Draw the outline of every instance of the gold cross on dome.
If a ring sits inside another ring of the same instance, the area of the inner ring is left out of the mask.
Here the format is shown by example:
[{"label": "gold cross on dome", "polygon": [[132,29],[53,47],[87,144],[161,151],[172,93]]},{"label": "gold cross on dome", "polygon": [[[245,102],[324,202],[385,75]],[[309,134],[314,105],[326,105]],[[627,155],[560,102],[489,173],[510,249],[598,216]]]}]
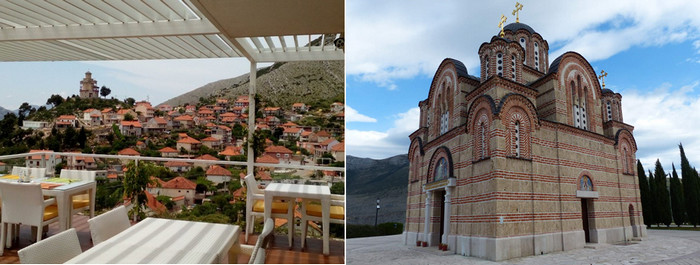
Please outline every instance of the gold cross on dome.
[{"label": "gold cross on dome", "polygon": [[505,22],[506,22],[507,19],[508,18],[503,15],[502,15],[499,23],[498,26],[501,30],[500,32],[500,36],[503,37],[504,37],[504,30],[503,30]]},{"label": "gold cross on dome", "polygon": [[605,88],[605,85],[604,78],[609,74],[603,70],[601,70],[601,75],[597,77],[600,79],[601,79],[602,83],[602,87]]},{"label": "gold cross on dome", "polygon": [[523,5],[516,1],[515,10],[513,10],[512,15],[516,15],[516,23],[519,23],[519,11],[522,10],[523,6]]}]

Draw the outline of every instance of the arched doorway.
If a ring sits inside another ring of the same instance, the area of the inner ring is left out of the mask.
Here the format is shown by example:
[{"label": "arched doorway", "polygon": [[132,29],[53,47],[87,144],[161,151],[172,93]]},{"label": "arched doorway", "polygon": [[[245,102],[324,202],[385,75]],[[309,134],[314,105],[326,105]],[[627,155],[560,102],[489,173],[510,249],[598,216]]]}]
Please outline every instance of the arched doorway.
[{"label": "arched doorway", "polygon": [[592,242],[590,234],[591,229],[594,228],[594,219],[589,218],[594,211],[594,199],[599,197],[594,188],[592,180],[587,174],[583,174],[579,179],[577,195],[581,200],[581,213],[582,229],[584,233],[586,243]]}]

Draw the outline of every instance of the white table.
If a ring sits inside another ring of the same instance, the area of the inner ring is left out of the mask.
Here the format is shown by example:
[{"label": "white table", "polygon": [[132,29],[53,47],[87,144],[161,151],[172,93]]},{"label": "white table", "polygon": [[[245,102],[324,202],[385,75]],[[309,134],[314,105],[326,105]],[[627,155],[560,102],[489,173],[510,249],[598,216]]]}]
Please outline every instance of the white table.
[{"label": "white table", "polygon": [[196,264],[213,263],[237,263],[237,256],[240,249],[239,237],[240,229],[237,225],[218,224],[154,218],[147,218],[124,231],[84,252],[65,263],[101,263],[105,264],[124,263],[138,264],[147,263],[167,264],[182,263]]},{"label": "white table", "polygon": [[[72,224],[72,196],[89,190],[90,204],[90,216],[94,218],[96,189],[96,181],[79,181],[68,184],[66,184],[50,189],[42,189],[43,195],[48,196],[55,197],[57,203],[59,214],[59,230],[62,231],[69,229]],[[57,183],[42,181],[46,179],[38,179],[33,181],[41,183],[48,183],[55,184]],[[0,181],[11,181],[15,182],[18,180],[0,178]]]},{"label": "white table", "polygon": [[322,207],[323,248],[323,255],[329,255],[329,235],[330,213],[330,189],[328,186],[308,185],[281,183],[271,183],[266,186],[264,190],[265,198],[265,219],[270,218],[271,216],[272,203],[275,197],[300,198],[320,200]]}]

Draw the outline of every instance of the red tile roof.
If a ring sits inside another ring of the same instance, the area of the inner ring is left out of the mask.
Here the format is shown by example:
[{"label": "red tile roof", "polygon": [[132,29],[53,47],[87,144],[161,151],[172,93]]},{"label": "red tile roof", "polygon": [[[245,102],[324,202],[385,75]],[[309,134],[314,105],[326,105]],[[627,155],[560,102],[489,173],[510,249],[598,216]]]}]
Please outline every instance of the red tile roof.
[{"label": "red tile roof", "polygon": [[265,153],[277,153],[288,154],[292,154],[293,152],[287,148],[283,146],[277,146],[273,145],[271,146],[267,146],[269,147],[265,148]]},{"label": "red tile roof", "polygon": [[177,117],[173,120],[178,121],[193,121],[193,117],[189,115],[183,115],[178,117]]},{"label": "red tile roof", "polygon": [[149,188],[163,187],[161,186],[163,186],[165,182],[161,179],[157,177],[151,176],[150,175],[150,180],[154,183],[150,183],[146,186]]},{"label": "red tile roof", "polygon": [[125,127],[127,126],[131,126],[139,128],[143,127],[139,121],[121,121],[121,125]]},{"label": "red tile roof", "polygon": [[112,174],[108,174],[107,177],[109,179],[117,179],[118,177],[119,176],[115,173],[110,173]]},{"label": "red tile roof", "polygon": [[119,155],[134,156],[140,156],[140,153],[135,150],[131,148],[126,148],[118,152]]},{"label": "red tile roof", "polygon": [[296,127],[292,127],[290,128],[285,128],[283,132],[284,133],[294,133],[294,134],[298,133],[302,130],[304,129]]},{"label": "red tile roof", "polygon": [[319,137],[329,137],[331,136],[327,131],[323,130],[320,131],[315,134]]},{"label": "red tile roof", "polygon": [[157,124],[167,124],[167,122],[164,118],[160,117],[154,117],[153,119],[155,120]]},{"label": "red tile roof", "polygon": [[146,195],[147,199],[147,201],[146,206],[155,212],[161,213],[167,211],[167,208],[161,203],[151,194],[147,191],[144,191]]},{"label": "red tile roof", "polygon": [[206,171],[206,175],[225,176],[232,176],[232,173],[224,168],[220,166],[216,165],[213,165],[209,167],[210,168]]},{"label": "red tile roof", "polygon": [[278,164],[279,162],[279,160],[277,158],[270,155],[264,155],[256,159],[255,163],[261,163]]},{"label": "red tile roof", "polygon": [[225,112],[227,113],[220,114],[219,117],[236,117],[237,115],[231,112]]},{"label": "red tile roof", "polygon": [[210,137],[205,138],[200,141],[204,142],[220,142],[221,140],[210,136]]},{"label": "red tile roof", "polygon": [[177,153],[179,152],[175,149],[170,147],[165,147],[159,150],[162,153]]},{"label": "red tile roof", "polygon": [[164,183],[161,188],[174,189],[188,189],[192,190],[196,189],[196,183],[193,182],[185,178],[180,176],[173,179]]},{"label": "red tile roof", "polygon": [[[30,150],[29,153],[42,152],[54,152],[51,150]],[[42,159],[41,155],[34,155],[29,158],[29,159],[36,160]],[[50,159],[50,155],[49,156],[48,154],[44,155],[45,160],[46,159]]]},{"label": "red tile roof", "polygon": [[230,156],[242,155],[241,154],[241,147],[230,146],[226,146],[224,151],[220,152],[219,155]]},{"label": "red tile roof", "polygon": [[257,175],[258,175],[260,180],[272,180],[272,179],[269,172],[265,171],[258,171]]},{"label": "red tile roof", "polygon": [[188,136],[188,137],[183,138],[176,142],[178,143],[195,144],[201,144],[201,142],[193,138]]},{"label": "red tile roof", "polygon": [[344,144],[345,146],[344,142],[340,142],[339,144],[334,145],[331,149],[331,151],[340,152],[344,152]]},{"label": "red tile roof", "polygon": [[62,115],[57,118],[59,120],[75,120],[76,118],[76,116],[72,115]]},{"label": "red tile roof", "polygon": [[321,143],[319,144],[324,145],[328,145],[334,141],[337,141],[333,138],[329,138],[327,139]]},{"label": "red tile roof", "polygon": [[305,105],[304,103],[295,103],[294,102],[293,107],[301,107]]},{"label": "red tile roof", "polygon": [[203,160],[215,160],[213,161],[219,160],[219,159],[213,156],[208,154],[204,154],[204,155],[194,158],[194,159]]}]

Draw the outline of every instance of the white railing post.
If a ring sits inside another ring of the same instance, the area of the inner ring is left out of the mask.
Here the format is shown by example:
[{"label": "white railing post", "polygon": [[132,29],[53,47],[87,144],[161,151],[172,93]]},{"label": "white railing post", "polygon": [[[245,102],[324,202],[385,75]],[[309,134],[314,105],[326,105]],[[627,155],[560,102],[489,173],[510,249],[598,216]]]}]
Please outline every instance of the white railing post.
[{"label": "white railing post", "polygon": [[248,125],[248,136],[247,143],[248,141],[247,154],[247,174],[254,174],[254,160],[255,158],[253,146],[253,137],[255,129],[255,106],[256,102],[255,101],[257,72],[257,63],[253,61],[250,62],[249,87]]}]

